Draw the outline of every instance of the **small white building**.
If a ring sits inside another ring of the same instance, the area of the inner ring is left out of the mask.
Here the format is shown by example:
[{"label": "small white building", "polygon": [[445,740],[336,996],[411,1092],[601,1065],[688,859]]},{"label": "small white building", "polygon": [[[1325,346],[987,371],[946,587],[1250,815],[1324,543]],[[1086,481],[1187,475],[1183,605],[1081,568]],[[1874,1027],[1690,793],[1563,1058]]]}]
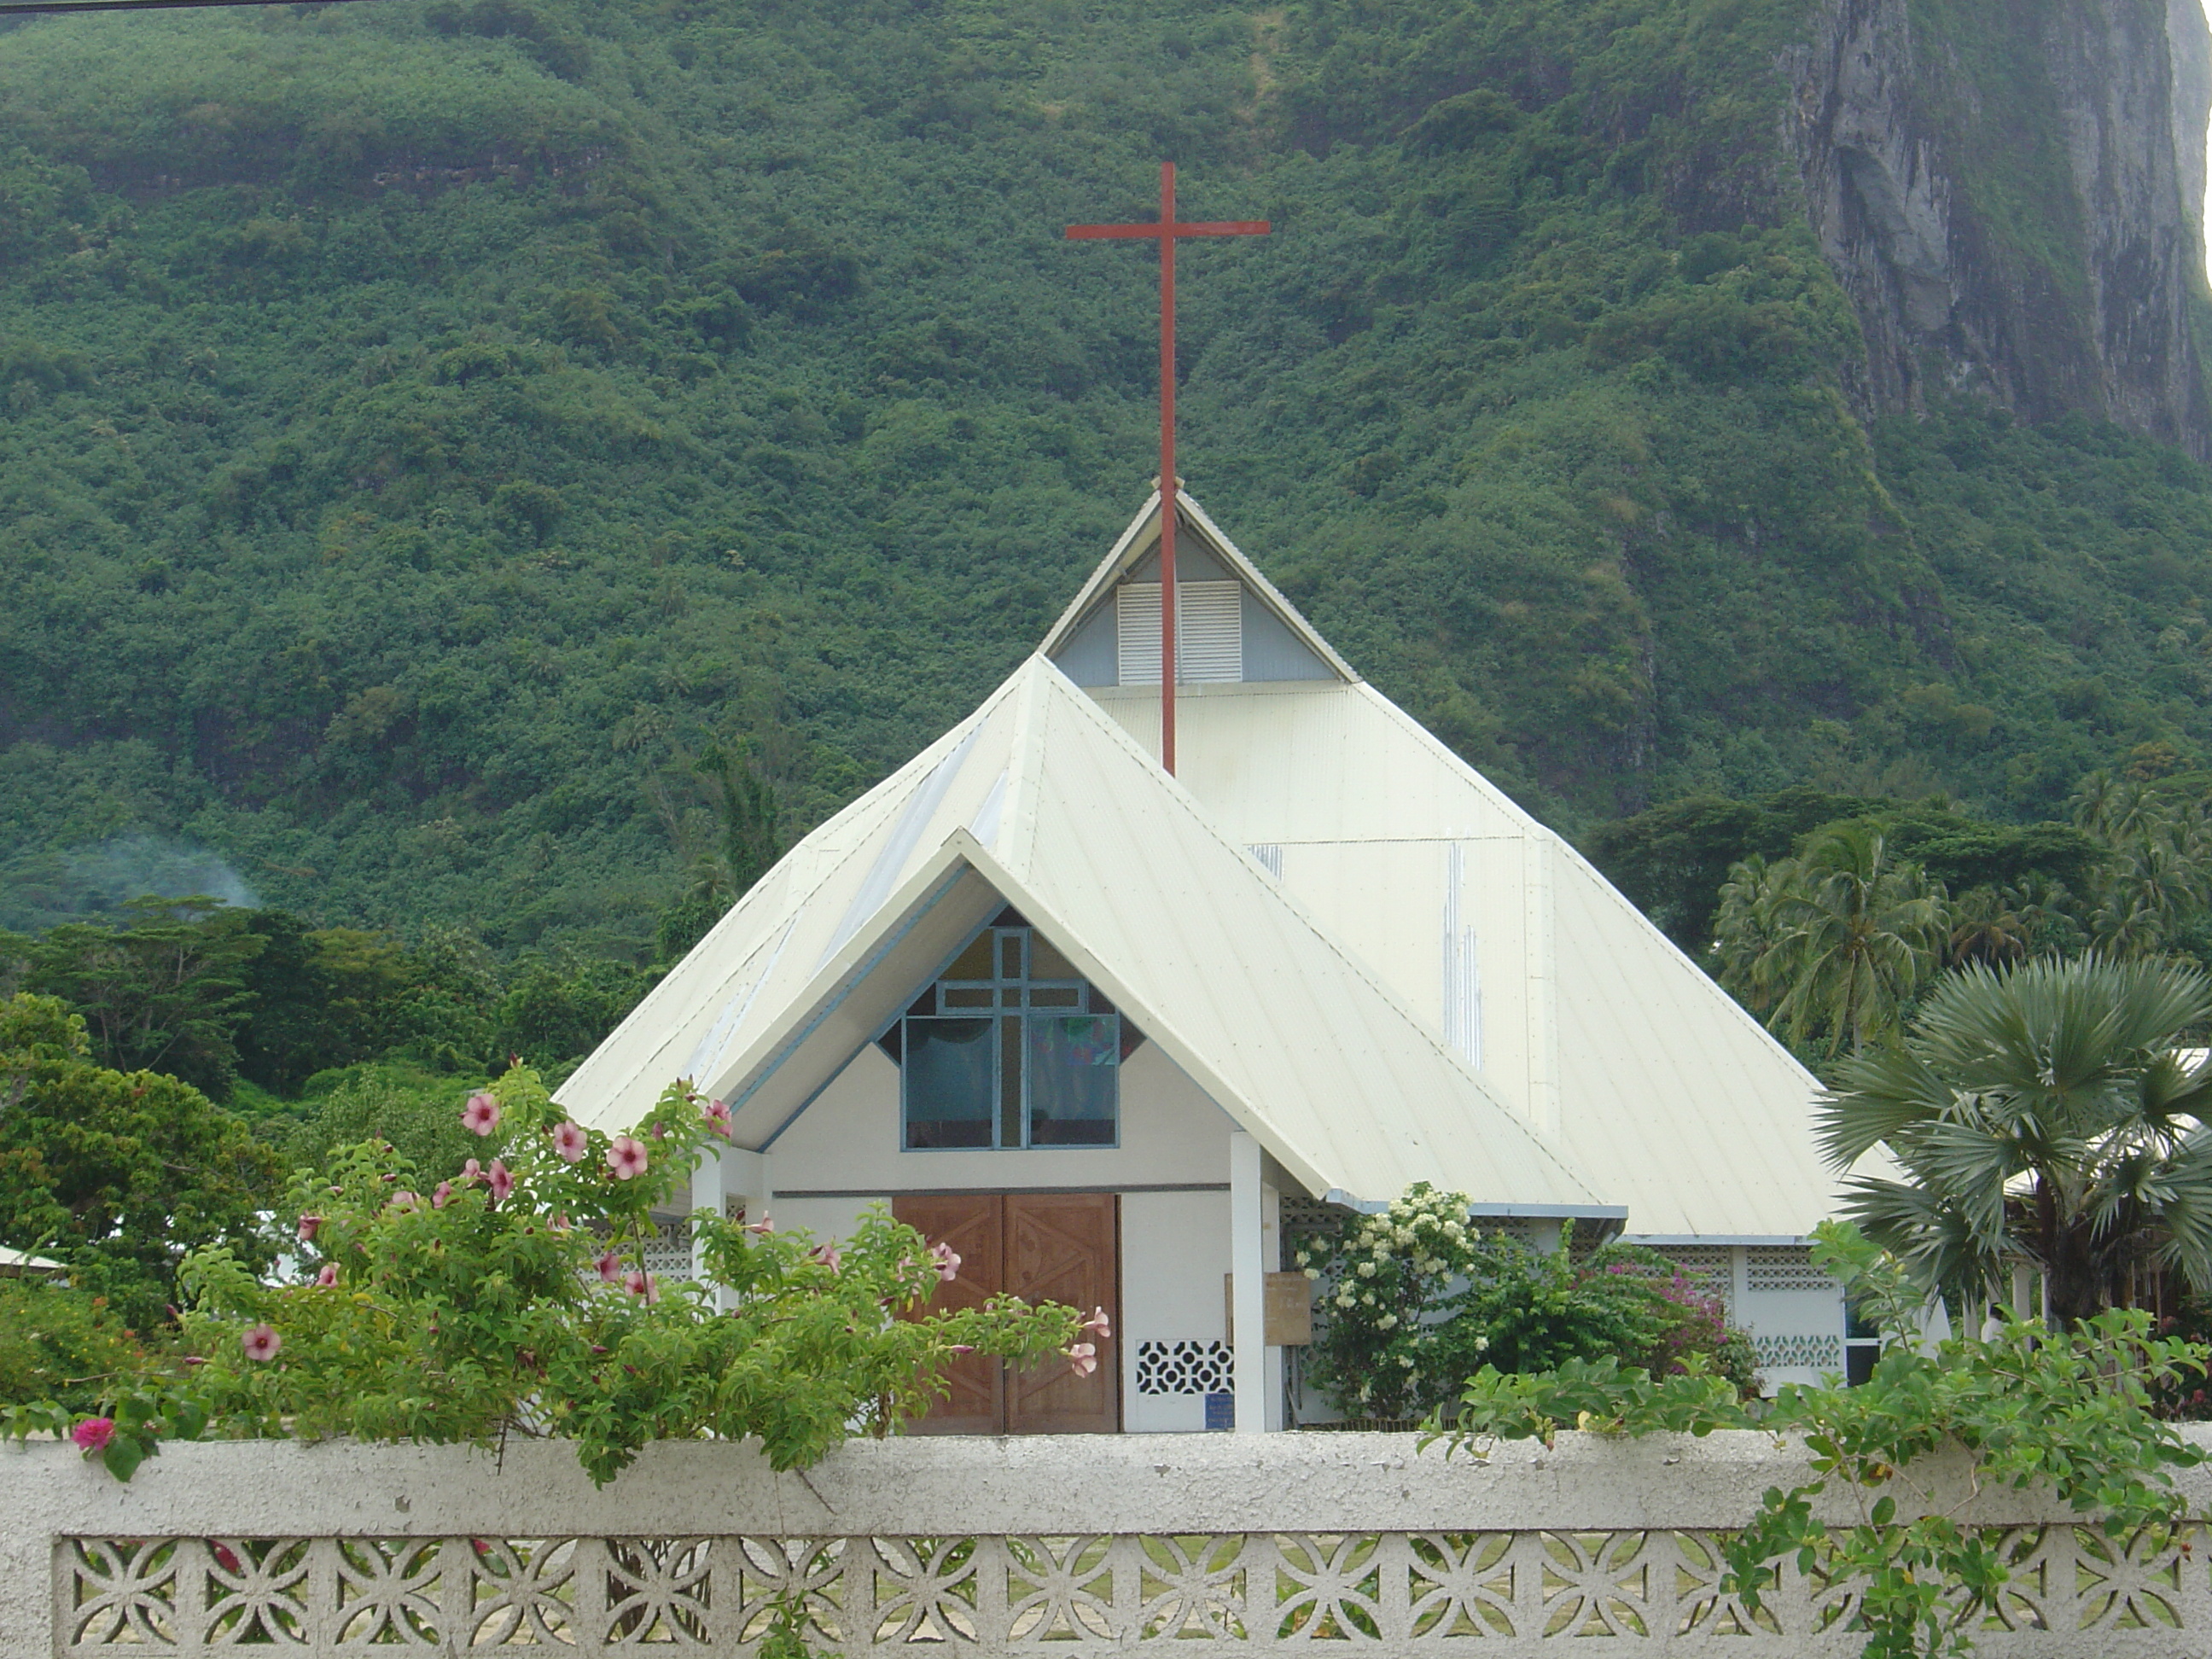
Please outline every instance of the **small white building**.
[{"label": "small white building", "polygon": [[1835,1186],[1812,1143],[1813,1078],[1581,858],[1358,676],[1186,495],[1178,498],[1178,775],[1159,769],[1158,497],[1152,498],[1036,652],[963,722],[793,848],[557,1091],[578,1119],[609,1131],[630,1125],[677,1077],[731,1104],[734,1146],[701,1176],[693,1200],[836,1236],[877,1201],[964,1257],[956,1296],[1009,1292],[1114,1310],[1115,1339],[1095,1376],[1012,1376],[978,1358],[928,1426],[945,1431],[1177,1431],[1278,1426],[1296,1411],[1264,1310],[1286,1214],[1381,1206],[1417,1180],[1472,1194],[1477,1217],[1546,1243],[1565,1219],[1658,1245],[1720,1286],[1774,1382],[1844,1369],[1844,1312],[1835,1284],[1808,1266],[1803,1236],[1833,1209]]}]

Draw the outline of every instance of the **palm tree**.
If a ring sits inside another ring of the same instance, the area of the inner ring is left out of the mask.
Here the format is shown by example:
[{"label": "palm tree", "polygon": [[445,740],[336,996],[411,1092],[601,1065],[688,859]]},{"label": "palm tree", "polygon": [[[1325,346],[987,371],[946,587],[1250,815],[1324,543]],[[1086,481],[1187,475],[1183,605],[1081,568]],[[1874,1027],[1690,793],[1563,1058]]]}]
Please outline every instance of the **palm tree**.
[{"label": "palm tree", "polygon": [[2021,1257],[2043,1269],[2053,1317],[2070,1322],[2118,1301],[2130,1263],[2154,1257],[2178,1268],[2199,1293],[2212,1292],[2212,1063],[2184,1064],[2176,1045],[2212,1018],[2212,982],[2200,969],[2163,961],[2116,962],[2095,957],[2033,961],[2001,971],[1976,964],[1950,976],[1930,996],[1901,1044],[1846,1060],[1819,1111],[1821,1147],[1840,1166],[1884,1148],[1905,1179],[1863,1175],[1847,1183],[1846,1211],[1865,1233],[1897,1255],[1929,1289],[1976,1297]]},{"label": "palm tree", "polygon": [[1946,933],[1943,894],[1917,866],[1896,861],[1879,830],[1853,823],[1820,835],[1799,858],[1771,869],[1756,902],[1759,932],[1765,942],[1747,975],[1759,1001],[1773,1006],[1768,1023],[1798,1043],[1825,1030],[1832,1056],[1847,1045],[1854,1054],[1890,1024],[1934,969]]}]

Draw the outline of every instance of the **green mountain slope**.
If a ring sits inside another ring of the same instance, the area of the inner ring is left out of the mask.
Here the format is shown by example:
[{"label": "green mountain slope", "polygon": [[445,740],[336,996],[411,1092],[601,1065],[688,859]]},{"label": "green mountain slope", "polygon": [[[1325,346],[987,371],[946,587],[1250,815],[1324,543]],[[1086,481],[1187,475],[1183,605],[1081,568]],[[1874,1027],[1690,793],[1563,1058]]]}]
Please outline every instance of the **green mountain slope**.
[{"label": "green mountain slope", "polygon": [[1863,422],[1852,411],[1859,325],[1812,231],[1777,136],[1784,52],[1808,26],[1799,0],[1502,0],[1479,11],[1426,0],[1252,12],[1206,4],[389,3],[320,13],[40,20],[0,37],[0,926],[32,927],[96,901],[113,870],[81,852],[132,836],[212,848],[266,901],[332,921],[469,924],[495,943],[647,940],[703,817],[687,760],[714,741],[750,749],[801,828],[896,765],[1018,661],[1143,495],[1152,470],[1152,267],[1141,251],[1061,241],[1072,220],[1146,216],[1158,158],[1176,155],[1192,214],[1274,219],[1273,237],[1186,252],[1184,461],[1188,485],[1366,673],[1534,806],[1571,829],[1691,790],[1951,791],[2001,817],[2044,813],[2085,769],[2145,743],[2204,753],[2212,477],[2183,453],[2083,417],[2028,427],[1975,401]]}]

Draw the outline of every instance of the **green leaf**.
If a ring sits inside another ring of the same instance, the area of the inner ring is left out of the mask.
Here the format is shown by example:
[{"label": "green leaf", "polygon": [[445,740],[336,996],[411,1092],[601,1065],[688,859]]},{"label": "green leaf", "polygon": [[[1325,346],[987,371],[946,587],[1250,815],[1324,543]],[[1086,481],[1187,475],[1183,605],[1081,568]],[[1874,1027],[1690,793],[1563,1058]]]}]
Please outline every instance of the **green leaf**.
[{"label": "green leaf", "polygon": [[119,1481],[129,1481],[138,1467],[153,1449],[149,1443],[142,1442],[136,1437],[118,1432],[101,1451],[101,1459],[108,1472]]}]

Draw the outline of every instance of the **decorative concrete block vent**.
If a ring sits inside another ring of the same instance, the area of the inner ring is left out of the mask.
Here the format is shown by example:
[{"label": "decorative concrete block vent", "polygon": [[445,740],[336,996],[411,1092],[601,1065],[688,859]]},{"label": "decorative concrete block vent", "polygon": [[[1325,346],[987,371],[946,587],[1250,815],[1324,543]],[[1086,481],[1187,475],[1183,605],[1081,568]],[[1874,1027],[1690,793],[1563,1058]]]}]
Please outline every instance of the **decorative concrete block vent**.
[{"label": "decorative concrete block vent", "polygon": [[[658,1445],[609,1488],[592,1489],[562,1445],[511,1443],[502,1457],[467,1449],[231,1443],[172,1447],[125,1487],[61,1446],[0,1451],[0,1655],[21,1656],[491,1654],[754,1653],[780,1602],[805,1608],[809,1640],[823,1653],[1105,1656],[1146,1647],[1226,1656],[1301,1649],[1346,1654],[1838,1656],[1857,1653],[1850,1587],[1789,1571],[1757,1614],[1721,1592],[1717,1538],[1768,1486],[1806,1479],[1802,1457],[1752,1433],[1614,1443],[1583,1436],[1499,1448],[1486,1465],[1419,1452],[1409,1435],[917,1439],[851,1444],[805,1475],[775,1475],[744,1446]],[[1976,1645],[1984,1655],[2181,1656],[2212,1648],[2212,1574],[2205,1538],[2112,1540],[2011,1494],[1982,1496],[1971,1513],[2001,1535],[2013,1583]],[[2191,1471],[2194,1506],[2206,1510],[2212,1479]]]}]

